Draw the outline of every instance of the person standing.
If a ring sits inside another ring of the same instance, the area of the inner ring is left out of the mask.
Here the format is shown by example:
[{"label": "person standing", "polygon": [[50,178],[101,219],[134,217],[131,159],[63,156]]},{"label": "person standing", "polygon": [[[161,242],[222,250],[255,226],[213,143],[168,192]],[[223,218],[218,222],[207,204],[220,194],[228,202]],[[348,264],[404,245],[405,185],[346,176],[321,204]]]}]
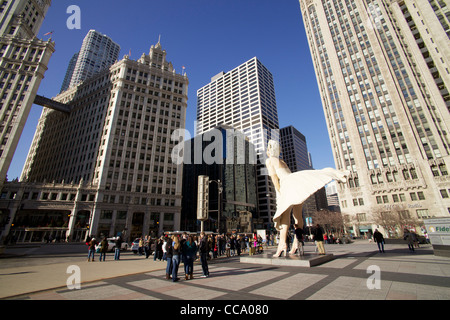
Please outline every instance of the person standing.
[{"label": "person standing", "polygon": [[100,244],[100,259],[98,260],[102,261],[102,257],[103,257],[103,261],[105,261],[106,254],[108,249],[108,242],[106,237],[104,237]]},{"label": "person standing", "polygon": [[291,255],[295,254],[295,253],[298,249],[298,254],[299,256],[303,256],[304,254],[304,249],[303,234],[304,232],[302,228],[297,224],[294,225],[295,229],[295,236],[293,244],[292,249],[289,253]]},{"label": "person standing", "polygon": [[146,235],[148,236],[145,236],[144,243],[144,249],[146,260],[149,256],[151,251],[150,248],[151,244],[151,240],[150,236]]},{"label": "person standing", "polygon": [[89,244],[88,253],[88,262],[92,261],[90,260],[90,259],[92,255],[92,260],[93,262],[94,260],[94,256],[96,248],[95,247],[97,244],[97,242],[95,238],[94,237],[90,240]]},{"label": "person standing", "polygon": [[204,232],[200,232],[200,242],[199,247],[201,264],[202,264],[203,275],[200,277],[209,277],[209,272],[208,265],[207,261],[209,248],[208,245],[208,240]]},{"label": "person standing", "polygon": [[173,267],[172,259],[173,255],[173,251],[172,240],[167,237],[165,239],[165,257],[167,262],[166,269],[166,279],[168,280],[170,279]]},{"label": "person standing", "polygon": [[189,236],[185,242],[183,244],[184,263],[185,275],[185,280],[192,279],[193,279],[193,265],[194,261],[197,251],[197,247],[192,236]]},{"label": "person standing", "polygon": [[166,261],[167,255],[166,256],[167,250],[167,244],[168,240],[167,236],[163,238],[165,239],[164,240],[162,246],[162,250],[163,254],[162,259],[164,261]]},{"label": "person standing", "polygon": [[120,260],[120,252],[122,245],[123,240],[122,240],[121,236],[118,236],[115,241],[115,251],[114,260]]},{"label": "person standing", "polygon": [[139,244],[138,253],[140,257],[143,253],[144,245],[144,239],[141,237],[139,240]]},{"label": "person standing", "polygon": [[319,253],[319,255],[325,255],[324,240],[323,233],[322,229],[318,223],[314,231],[314,239],[316,243],[317,248]]},{"label": "person standing", "polygon": [[172,238],[173,242],[172,243],[172,281],[175,282],[179,280],[180,279],[176,276],[178,275],[178,270],[180,262],[181,247],[178,236],[173,234]]},{"label": "person standing", "polygon": [[154,257],[154,260],[155,262],[157,258],[160,262],[161,261],[163,253],[162,254],[163,239],[162,237],[156,240],[156,241]]},{"label": "person standing", "polygon": [[379,252],[381,253],[385,253],[384,248],[384,238],[381,232],[378,231],[378,229],[375,229],[375,231],[373,235],[373,239],[376,241],[378,248]]}]

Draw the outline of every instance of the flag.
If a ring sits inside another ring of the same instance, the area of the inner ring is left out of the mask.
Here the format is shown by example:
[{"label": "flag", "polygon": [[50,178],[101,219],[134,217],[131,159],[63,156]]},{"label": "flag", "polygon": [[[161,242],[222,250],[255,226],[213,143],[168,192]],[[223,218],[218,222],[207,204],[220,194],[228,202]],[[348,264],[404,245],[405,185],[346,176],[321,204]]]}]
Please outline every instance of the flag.
[{"label": "flag", "polygon": [[54,34],[53,33],[53,31],[49,32],[43,35],[46,36]]}]

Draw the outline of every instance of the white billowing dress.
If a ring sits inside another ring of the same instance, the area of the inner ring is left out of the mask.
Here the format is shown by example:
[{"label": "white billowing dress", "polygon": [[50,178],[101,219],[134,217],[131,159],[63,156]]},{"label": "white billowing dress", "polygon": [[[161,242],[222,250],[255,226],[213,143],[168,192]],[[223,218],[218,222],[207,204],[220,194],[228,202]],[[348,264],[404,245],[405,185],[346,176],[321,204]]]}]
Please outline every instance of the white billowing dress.
[{"label": "white billowing dress", "polygon": [[350,173],[347,171],[345,172],[331,168],[326,168],[319,170],[305,170],[292,173],[287,167],[281,167],[276,169],[276,173],[280,181],[280,192],[277,191],[277,210],[274,216],[273,220],[276,228],[279,229],[281,217],[284,213],[290,214],[292,206],[301,204],[310,196],[333,180],[336,180],[340,182],[346,182],[346,177]]}]

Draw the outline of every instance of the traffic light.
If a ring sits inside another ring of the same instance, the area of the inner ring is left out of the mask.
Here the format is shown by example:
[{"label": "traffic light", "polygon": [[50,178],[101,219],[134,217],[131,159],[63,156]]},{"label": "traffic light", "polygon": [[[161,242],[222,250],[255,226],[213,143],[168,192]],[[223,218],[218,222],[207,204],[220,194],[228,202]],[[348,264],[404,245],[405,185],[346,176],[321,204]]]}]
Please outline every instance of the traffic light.
[{"label": "traffic light", "polygon": [[203,220],[203,221],[208,219],[209,199],[209,177],[204,175],[200,175],[199,177],[198,175],[198,190],[197,211],[197,219],[199,220]]}]

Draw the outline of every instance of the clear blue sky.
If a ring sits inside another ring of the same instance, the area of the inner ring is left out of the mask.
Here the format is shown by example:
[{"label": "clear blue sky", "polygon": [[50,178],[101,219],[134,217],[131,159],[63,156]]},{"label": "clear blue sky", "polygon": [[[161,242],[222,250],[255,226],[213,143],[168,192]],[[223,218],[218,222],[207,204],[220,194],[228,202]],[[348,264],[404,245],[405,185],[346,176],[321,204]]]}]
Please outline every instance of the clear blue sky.
[{"label": "clear blue sky", "polygon": [[[188,105],[186,127],[193,135],[196,112],[196,91],[209,82],[211,77],[222,71],[227,72],[256,56],[273,74],[280,127],[292,125],[305,135],[315,168],[335,167],[319,93],[302,19],[298,0],[127,0],[53,0],[37,38],[47,39],[46,32],[54,31],[52,38],[56,46],[56,50],[51,59],[38,93],[47,97],[54,97],[59,93],[70,58],[80,49],[83,39],[90,29],[94,29],[108,36],[122,47],[119,60],[131,50],[131,59],[138,59],[142,53],[148,54],[151,45],[156,44],[160,34],[162,47],[167,51],[167,60],[171,62],[180,74],[184,65],[189,81]],[[8,173],[9,180],[20,176],[42,108],[38,106],[33,106],[18,147]],[[68,29],[66,23],[71,14],[65,12],[72,3],[81,8],[81,29]]]}]

